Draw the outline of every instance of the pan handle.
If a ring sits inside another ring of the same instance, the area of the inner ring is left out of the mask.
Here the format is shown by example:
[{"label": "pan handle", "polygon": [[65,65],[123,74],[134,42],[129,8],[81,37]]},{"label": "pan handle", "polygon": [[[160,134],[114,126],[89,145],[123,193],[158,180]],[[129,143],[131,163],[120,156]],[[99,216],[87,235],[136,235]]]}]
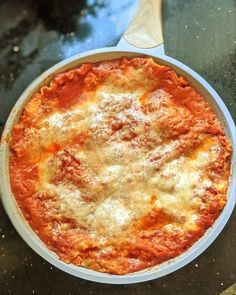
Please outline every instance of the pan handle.
[{"label": "pan handle", "polygon": [[140,0],[140,2],[136,12],[132,20],[124,34],[124,39],[133,46],[140,48],[146,49],[156,47],[163,43],[162,24],[161,12],[162,10],[162,0]]}]

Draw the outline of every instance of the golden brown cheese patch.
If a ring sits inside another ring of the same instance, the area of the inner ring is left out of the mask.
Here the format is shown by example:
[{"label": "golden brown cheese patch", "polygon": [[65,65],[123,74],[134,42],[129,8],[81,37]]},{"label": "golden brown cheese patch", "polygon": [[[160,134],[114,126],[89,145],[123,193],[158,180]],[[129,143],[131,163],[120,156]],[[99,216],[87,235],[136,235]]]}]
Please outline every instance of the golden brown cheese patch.
[{"label": "golden brown cheese patch", "polygon": [[171,68],[156,64],[152,59],[139,57],[130,59],[124,58],[92,64],[84,64],[78,68],[56,75],[48,85],[41,88],[25,106],[19,121],[13,128],[9,141],[12,152],[10,159],[10,171],[12,191],[23,213],[31,226],[50,249],[57,253],[61,260],[103,272],[123,274],[143,269],[155,265],[172,258],[185,251],[204,234],[207,228],[212,225],[225,205],[229,178],[230,166],[231,146],[218,119],[206,101],[183,77],[179,77]]}]

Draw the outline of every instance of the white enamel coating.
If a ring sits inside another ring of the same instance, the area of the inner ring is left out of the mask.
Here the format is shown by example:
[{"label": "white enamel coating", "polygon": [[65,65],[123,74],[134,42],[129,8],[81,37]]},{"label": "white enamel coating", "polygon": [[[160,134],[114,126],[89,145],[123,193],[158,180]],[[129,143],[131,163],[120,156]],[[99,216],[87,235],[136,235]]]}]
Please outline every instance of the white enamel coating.
[{"label": "white enamel coating", "polygon": [[[32,82],[19,98],[10,114],[4,129],[0,151],[0,185],[2,192],[2,201],[5,209],[11,221],[18,232],[25,241],[32,249],[46,260],[58,268],[70,274],[84,279],[102,283],[119,284],[126,284],[142,282],[158,278],[162,276],[166,275],[179,269],[197,257],[216,239],[228,220],[233,210],[235,203],[235,153],[235,126],[232,118],[224,103],[219,96],[214,90],[203,78],[190,68],[178,61],[165,55],[163,45],[150,49],[143,50],[133,47],[122,38],[117,47],[106,48],[90,51],[86,53],[76,55],[57,64],[45,72]],[[174,259],[149,269],[130,274],[120,276],[101,273],[81,267],[65,263],[59,260],[55,253],[49,250],[33,231],[24,218],[13,196],[10,188],[9,179],[8,159],[10,151],[6,140],[13,126],[17,121],[25,104],[31,97],[41,86],[49,81],[54,74],[64,71],[77,66],[85,62],[94,62],[117,58],[124,56],[132,57],[141,55],[151,55],[157,62],[171,66],[180,74],[186,77],[191,83],[206,99],[217,114],[234,146],[232,162],[232,172],[231,181],[228,193],[228,201],[223,211],[212,227],[208,230],[204,236],[187,251]]]}]

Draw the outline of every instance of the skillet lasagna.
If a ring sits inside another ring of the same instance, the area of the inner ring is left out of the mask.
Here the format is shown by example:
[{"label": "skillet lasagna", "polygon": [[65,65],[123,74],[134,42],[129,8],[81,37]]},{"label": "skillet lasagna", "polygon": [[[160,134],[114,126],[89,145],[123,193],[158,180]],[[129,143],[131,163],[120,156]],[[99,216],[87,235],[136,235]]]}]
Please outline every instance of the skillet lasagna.
[{"label": "skillet lasagna", "polygon": [[196,242],[215,221],[225,205],[230,171],[231,146],[219,121],[207,102],[189,83],[185,78],[179,76],[169,67],[157,64],[152,59],[143,57],[131,58],[123,58],[91,64],[84,64],[77,68],[55,75],[49,85],[42,87],[26,104],[18,123],[14,127],[8,140],[12,152],[10,158],[10,176],[12,192],[27,221],[43,242],[65,262],[103,272],[114,274],[125,274],[148,268],[180,255]]}]

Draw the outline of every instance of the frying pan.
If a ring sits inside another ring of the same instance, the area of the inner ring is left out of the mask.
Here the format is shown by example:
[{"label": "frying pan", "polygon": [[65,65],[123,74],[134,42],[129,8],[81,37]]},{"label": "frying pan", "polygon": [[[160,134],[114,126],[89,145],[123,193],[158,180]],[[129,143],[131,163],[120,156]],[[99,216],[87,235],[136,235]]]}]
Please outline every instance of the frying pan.
[{"label": "frying pan", "polygon": [[[41,256],[55,266],[64,271],[78,277],[97,282],[116,284],[126,284],[146,281],[160,277],[168,274],[179,269],[194,259],[199,255],[216,239],[228,220],[233,210],[235,203],[235,175],[236,171],[235,158],[236,153],[235,146],[235,126],[232,118],[230,114],[222,100],[216,92],[202,77],[190,68],[177,60],[165,55],[163,41],[161,25],[161,0],[141,0],[139,6],[135,15],[127,30],[116,47],[97,49],[81,54],[76,55],[57,64],[49,69],[32,82],[19,98],[12,110],[6,123],[2,137],[2,141],[0,149],[0,185],[2,192],[2,202],[7,213],[11,221],[18,232],[28,245]],[[8,164],[10,152],[7,140],[12,128],[19,118],[24,106],[34,93],[38,91],[41,86],[49,83],[53,76],[56,74],[78,66],[83,63],[88,62],[95,62],[119,58],[123,56],[132,57],[141,56],[151,56],[157,63],[167,65],[171,67],[179,74],[187,78],[192,86],[203,96],[213,109],[224,127],[226,133],[233,145],[233,149],[231,178],[227,196],[228,198],[226,205],[219,217],[211,228],[206,232],[204,236],[187,251],[174,259],[151,268],[134,273],[120,276],[107,274],[65,263],[59,260],[56,254],[49,250],[36,234],[32,230],[23,216],[17,204],[11,191],[9,179],[9,169]]]}]

